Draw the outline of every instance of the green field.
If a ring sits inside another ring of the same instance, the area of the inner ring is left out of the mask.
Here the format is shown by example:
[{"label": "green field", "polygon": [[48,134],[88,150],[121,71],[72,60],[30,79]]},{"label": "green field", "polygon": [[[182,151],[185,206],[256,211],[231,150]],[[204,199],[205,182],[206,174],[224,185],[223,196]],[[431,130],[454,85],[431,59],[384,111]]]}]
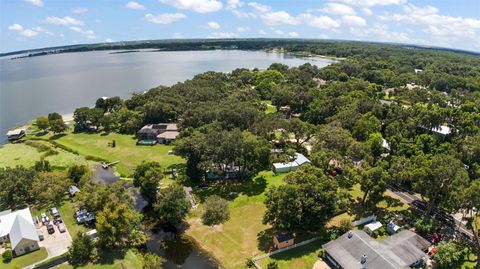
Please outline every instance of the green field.
[{"label": "green field", "polygon": [[[185,163],[184,159],[178,156],[168,154],[169,151],[173,149],[173,146],[167,145],[143,146],[137,146],[135,137],[130,135],[126,135],[111,133],[107,135],[101,134],[75,133],[68,132],[64,135],[58,135],[54,136],[51,134],[41,137],[43,140],[51,141],[78,153],[80,155],[84,156],[88,159],[92,157],[110,162],[117,161],[121,162],[115,166],[117,171],[124,177],[129,177],[137,165],[144,161],[156,161],[160,163],[163,168],[168,168],[173,165]],[[116,143],[116,147],[112,148],[109,144],[114,139]]]},{"label": "green field", "polygon": [[81,269],[94,269],[92,268],[99,269],[142,269],[142,259],[136,251],[132,250],[129,250],[125,253],[119,253],[114,251],[107,253],[101,253],[101,259],[98,263],[92,264],[90,263],[86,265],[78,267],[74,267],[67,264],[63,264],[54,268],[61,269],[70,269],[74,268]]},{"label": "green field", "polygon": [[[229,199],[230,219],[225,223],[214,227],[203,225],[200,218],[202,209],[200,208],[192,212],[187,220],[190,226],[186,233],[190,236],[207,252],[213,255],[217,260],[221,261],[222,266],[226,268],[244,268],[244,263],[247,258],[262,254],[266,252],[265,245],[270,243],[271,238],[268,233],[270,230],[268,225],[261,224],[265,209],[263,202],[265,198],[265,190],[271,186],[283,184],[283,179],[286,174],[275,176],[270,172],[262,172],[256,179],[251,182],[240,184],[233,183],[210,187],[206,190],[202,189],[196,193],[200,200],[209,195],[215,193]],[[262,236],[265,230],[267,236]]]},{"label": "green field", "polygon": [[[22,165],[26,167],[30,167],[34,165],[36,161],[40,160],[44,153],[38,151],[36,148],[23,143],[19,143],[15,144],[8,144],[0,146],[0,167],[14,167],[18,165]],[[65,168],[70,166],[74,164],[88,164],[88,161],[83,157],[66,151],[58,148],[54,149],[59,153],[58,154],[50,155],[44,158],[49,161],[52,166],[61,168]],[[38,143],[48,145],[48,143],[39,141]],[[51,146],[49,147],[53,149],[55,147]]]},{"label": "green field", "polygon": [[267,268],[268,263],[275,261],[278,265],[280,269],[298,268],[311,269],[315,263],[318,259],[318,252],[322,247],[325,242],[321,240],[317,240],[309,244],[293,249],[277,254],[257,262],[263,268]]},{"label": "green field", "polygon": [[9,263],[5,263],[4,264],[3,259],[0,258],[0,268],[5,269],[22,268],[29,265],[36,263],[43,260],[47,258],[48,255],[46,249],[42,247],[38,250],[19,257],[15,258],[10,262]]}]

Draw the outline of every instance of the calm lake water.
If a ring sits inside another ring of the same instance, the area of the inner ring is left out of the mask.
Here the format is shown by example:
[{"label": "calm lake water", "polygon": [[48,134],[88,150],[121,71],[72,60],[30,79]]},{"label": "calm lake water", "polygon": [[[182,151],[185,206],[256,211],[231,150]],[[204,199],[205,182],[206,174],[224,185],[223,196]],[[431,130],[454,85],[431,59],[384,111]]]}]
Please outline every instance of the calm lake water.
[{"label": "calm lake water", "polygon": [[323,67],[331,63],[331,60],[319,58],[301,58],[290,55],[260,51],[218,50],[214,51],[201,51],[157,52],[146,51],[131,53],[120,53],[112,54],[108,51],[68,53],[34,57],[12,60],[8,58],[0,58],[0,144],[7,142],[4,135],[9,130],[39,116],[54,112],[63,114],[72,113],[75,108],[83,106],[93,106],[97,98],[104,96],[119,96],[123,98],[128,98],[132,92],[141,92],[160,85],[171,85],[177,82],[192,78],[196,74],[208,71],[215,71],[228,72],[238,68],[253,68],[266,69],[271,63],[278,62],[291,66],[298,66],[307,62]]}]

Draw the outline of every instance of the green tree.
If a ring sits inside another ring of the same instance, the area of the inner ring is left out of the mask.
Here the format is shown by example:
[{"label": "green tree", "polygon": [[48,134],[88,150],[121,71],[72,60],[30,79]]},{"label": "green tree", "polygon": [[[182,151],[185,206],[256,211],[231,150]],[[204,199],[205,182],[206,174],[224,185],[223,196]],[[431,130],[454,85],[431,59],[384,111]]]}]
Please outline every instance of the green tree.
[{"label": "green tree", "polygon": [[75,164],[69,168],[67,173],[69,178],[71,179],[73,183],[77,184],[81,183],[82,180],[86,180],[89,177],[90,173],[89,168],[85,165],[79,165]]},{"label": "green tree", "polygon": [[272,261],[267,264],[267,269],[279,269],[279,267],[276,261]]},{"label": "green tree", "polygon": [[43,117],[38,117],[36,120],[36,124],[39,129],[41,130],[45,130],[49,128],[49,121],[47,117],[41,116]]},{"label": "green tree", "polygon": [[202,216],[202,220],[205,225],[214,225],[222,223],[228,220],[229,214],[228,202],[224,199],[216,195],[213,195],[206,198],[204,205],[204,212]]},{"label": "green tree", "polygon": [[368,197],[369,203],[375,204],[379,202],[383,199],[383,194],[386,190],[387,185],[390,181],[390,176],[381,166],[377,166],[369,169],[362,170],[360,181],[361,189],[364,193],[362,200],[362,204],[364,204]]},{"label": "green tree", "polygon": [[287,120],[286,129],[287,133],[291,133],[294,135],[296,150],[300,151],[303,144],[309,141],[313,136],[315,132],[315,128],[312,124],[302,121],[297,118],[295,118],[288,121]]},{"label": "green tree", "polygon": [[41,160],[35,162],[35,163],[34,167],[35,171],[40,172],[48,172],[52,171],[51,165],[50,165],[49,161],[46,160],[42,158]]},{"label": "green tree", "polygon": [[77,233],[68,249],[68,261],[71,265],[76,266],[82,265],[87,263],[91,261],[95,258],[95,245],[92,239],[86,234],[81,232],[77,232]]},{"label": "green tree", "polygon": [[69,179],[65,173],[56,171],[54,172],[41,172],[33,179],[31,189],[30,191],[32,196],[35,197],[35,200],[40,203],[45,205],[48,204],[54,204],[60,202],[65,195],[71,183]]},{"label": "green tree", "polygon": [[1,211],[9,209],[13,210],[23,208],[28,205],[32,201],[32,197],[30,193],[32,182],[36,175],[36,172],[32,169],[26,168],[22,166],[18,166],[14,168],[6,167],[8,168],[0,168],[0,209]]},{"label": "green tree", "polygon": [[178,185],[174,185],[160,190],[158,193],[156,201],[153,206],[157,217],[160,222],[175,225],[181,222],[186,216],[190,208],[191,204],[187,199],[184,191],[182,187]]},{"label": "green tree", "polygon": [[318,230],[334,213],[337,200],[337,184],[326,176],[321,169],[310,166],[305,166],[300,169],[288,175],[285,180],[288,184],[270,188],[266,194],[265,204],[267,208],[263,219],[263,223],[270,224],[277,230],[295,230],[299,229],[310,230]]},{"label": "green tree", "polygon": [[155,201],[160,182],[163,177],[163,172],[158,162],[144,162],[137,166],[133,175],[134,179],[134,186],[140,188],[141,193],[150,203]]},{"label": "green tree", "polygon": [[371,112],[367,112],[369,113],[364,114],[357,123],[354,127],[353,131],[353,135],[359,140],[365,141],[370,135],[371,134],[378,132],[381,130],[381,121]]},{"label": "green tree", "polygon": [[383,142],[381,133],[373,133],[371,134],[370,135],[368,141],[369,146],[373,156],[376,158],[380,157],[380,156],[383,152]]},{"label": "green tree", "polygon": [[140,213],[136,212],[130,203],[120,199],[113,192],[109,196],[101,211],[96,214],[96,227],[99,237],[99,242],[103,247],[110,248],[133,246],[138,246],[144,243],[146,239],[144,234],[139,229],[138,225],[142,217]]},{"label": "green tree", "polygon": [[159,256],[155,254],[151,253],[147,253],[143,255],[143,269],[161,269],[163,265],[163,259]]},{"label": "green tree", "polygon": [[461,247],[454,242],[441,242],[437,247],[437,252],[433,256],[434,261],[437,263],[438,268],[444,269],[451,268],[459,268],[464,258],[464,254]]},{"label": "green tree", "polygon": [[55,112],[48,114],[48,118],[50,129],[55,133],[59,133],[64,132],[67,128],[66,124],[65,124],[61,115]]}]

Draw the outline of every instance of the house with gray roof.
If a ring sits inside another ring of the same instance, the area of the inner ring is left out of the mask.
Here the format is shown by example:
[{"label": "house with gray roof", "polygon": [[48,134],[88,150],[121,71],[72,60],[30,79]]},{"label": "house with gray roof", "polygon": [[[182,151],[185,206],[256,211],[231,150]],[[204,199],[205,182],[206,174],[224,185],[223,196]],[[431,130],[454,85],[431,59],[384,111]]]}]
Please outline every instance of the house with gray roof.
[{"label": "house with gray roof", "polygon": [[0,212],[0,243],[6,242],[10,242],[13,253],[17,256],[39,249],[38,243],[39,239],[38,233],[33,221],[29,208],[22,209],[13,212],[10,210]]},{"label": "house with gray roof", "polygon": [[294,155],[290,160],[290,162],[282,163],[273,163],[273,169],[274,173],[284,173],[297,170],[299,167],[307,163],[310,163],[310,160],[300,153],[295,153],[295,157]]},{"label": "house with gray roof", "polygon": [[387,238],[382,240],[376,240],[363,231],[359,230],[353,230],[346,233],[335,240],[323,245],[325,251],[326,259],[334,268],[347,269],[355,268],[376,269],[392,269],[409,268],[423,263],[428,256],[425,252],[430,244],[429,242],[417,234],[409,230],[405,230]]}]

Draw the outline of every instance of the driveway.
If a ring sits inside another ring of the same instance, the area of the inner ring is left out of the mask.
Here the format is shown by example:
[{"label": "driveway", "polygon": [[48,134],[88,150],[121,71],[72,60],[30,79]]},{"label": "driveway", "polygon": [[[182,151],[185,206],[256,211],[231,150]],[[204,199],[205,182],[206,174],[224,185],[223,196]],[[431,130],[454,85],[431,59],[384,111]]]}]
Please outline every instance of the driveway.
[{"label": "driveway", "polygon": [[70,245],[72,241],[72,238],[67,229],[64,233],[60,233],[57,226],[54,224],[55,233],[51,234],[48,234],[46,226],[42,225],[39,230],[41,231],[44,236],[44,240],[39,242],[39,246],[46,248],[48,254],[48,258],[54,257],[58,256],[67,252]]}]

